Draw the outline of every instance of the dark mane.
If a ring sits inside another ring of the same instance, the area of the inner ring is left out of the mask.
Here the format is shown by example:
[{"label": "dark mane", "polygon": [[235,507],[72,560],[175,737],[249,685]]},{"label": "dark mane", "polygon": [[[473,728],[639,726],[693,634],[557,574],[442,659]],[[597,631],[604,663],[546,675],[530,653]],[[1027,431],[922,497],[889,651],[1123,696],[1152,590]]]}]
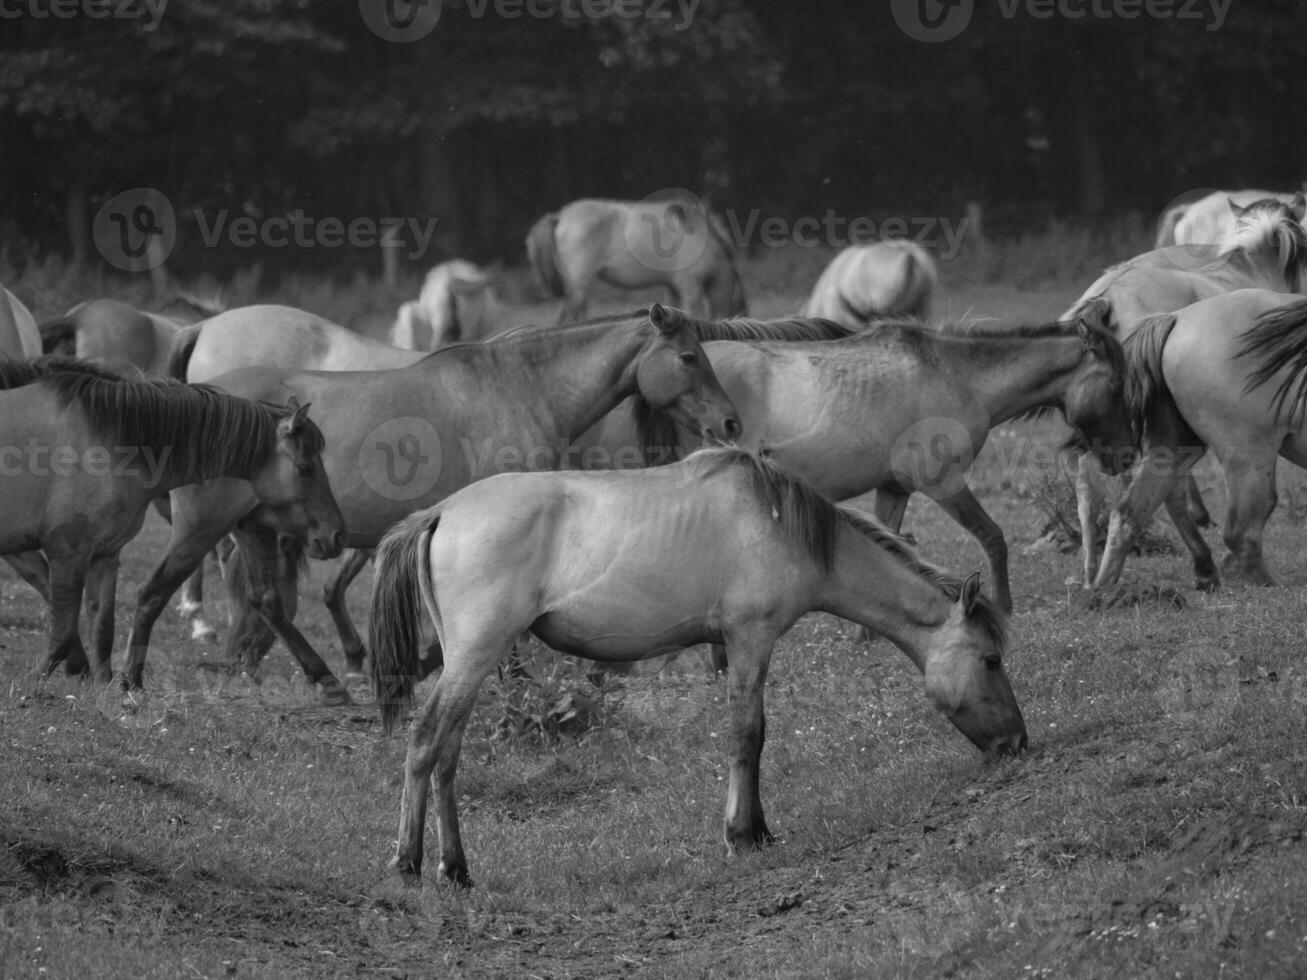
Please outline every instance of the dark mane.
[{"label": "dark mane", "polygon": [[70,373],[81,374],[109,381],[123,381],[124,376],[97,364],[80,359],[54,355],[41,357],[26,361],[0,355],[0,389],[10,389],[25,386],[58,373]]},{"label": "dark mane", "polygon": [[632,417],[636,432],[638,444],[646,467],[660,466],[677,461],[679,437],[677,425],[669,412],[655,407],[642,394],[638,393],[630,399]]},{"label": "dark mane", "polygon": [[771,320],[762,320],[740,317],[721,320],[701,320],[685,316],[685,319],[701,342],[725,340],[736,341],[818,341],[844,339],[856,335],[859,331],[828,319],[798,316]]},{"label": "dark mane", "polygon": [[944,336],[983,339],[1037,339],[1051,337],[1065,336],[1074,330],[1077,321],[1054,321],[1032,324],[1012,324],[1003,322],[983,320],[965,320],[940,325],[936,331]]},{"label": "dark mane", "polygon": [[1260,360],[1244,385],[1245,394],[1265,384],[1287,368],[1290,373],[1275,390],[1272,408],[1278,413],[1288,405],[1293,419],[1301,419],[1307,412],[1307,298],[1268,311],[1260,316],[1255,326],[1244,335],[1236,357],[1254,357]]},{"label": "dark mane", "polygon": [[[842,525],[856,530],[952,601],[956,601],[962,593],[963,581],[940,568],[921,559],[908,543],[873,517],[860,511],[836,504],[806,481],[763,456],[733,446],[701,450],[690,458],[703,460],[707,464],[706,475],[729,466],[741,466],[750,472],[754,491],[760,501],[767,507],[795,545],[804,550],[829,571],[833,565],[838,530]],[[988,598],[980,596],[972,613],[1001,652],[1006,646],[1005,616]]]},{"label": "dark mane", "polygon": [[[173,478],[192,483],[222,473],[249,473],[274,450],[277,422],[288,413],[288,409],[237,397],[207,385],[192,385],[171,379],[127,380],[80,372],[51,373],[37,382],[56,394],[62,410],[76,404],[82,411],[96,436],[110,445],[151,451]],[[323,437],[315,425],[310,430],[317,453],[323,448]]]}]

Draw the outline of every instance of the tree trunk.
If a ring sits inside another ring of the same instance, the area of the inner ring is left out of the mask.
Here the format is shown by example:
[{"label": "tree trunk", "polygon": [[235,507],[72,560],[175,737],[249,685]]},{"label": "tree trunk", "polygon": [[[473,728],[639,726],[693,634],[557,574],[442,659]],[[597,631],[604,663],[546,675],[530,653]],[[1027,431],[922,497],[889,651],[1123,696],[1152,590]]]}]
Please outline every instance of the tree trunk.
[{"label": "tree trunk", "polygon": [[88,182],[85,176],[77,175],[69,183],[65,198],[65,224],[69,240],[72,266],[76,269],[86,268],[89,260],[89,247],[91,239],[88,212],[88,201],[89,197]]},{"label": "tree trunk", "polygon": [[[435,218],[437,222],[435,240],[445,254],[456,254],[461,251],[464,241],[464,224],[460,213],[456,171],[453,165],[453,148],[452,135],[426,131],[419,140],[420,200],[423,218]],[[427,255],[428,264],[435,264],[438,256]]]}]

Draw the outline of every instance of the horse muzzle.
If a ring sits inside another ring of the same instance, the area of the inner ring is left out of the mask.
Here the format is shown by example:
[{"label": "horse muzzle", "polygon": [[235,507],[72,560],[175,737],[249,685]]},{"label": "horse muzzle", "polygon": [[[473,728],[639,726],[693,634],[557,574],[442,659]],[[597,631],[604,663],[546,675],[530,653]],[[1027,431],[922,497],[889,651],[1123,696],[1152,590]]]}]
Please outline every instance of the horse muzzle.
[{"label": "horse muzzle", "polygon": [[310,557],[320,560],[332,559],[339,556],[344,551],[344,533],[340,530],[334,530],[327,534],[314,534],[307,545]]}]

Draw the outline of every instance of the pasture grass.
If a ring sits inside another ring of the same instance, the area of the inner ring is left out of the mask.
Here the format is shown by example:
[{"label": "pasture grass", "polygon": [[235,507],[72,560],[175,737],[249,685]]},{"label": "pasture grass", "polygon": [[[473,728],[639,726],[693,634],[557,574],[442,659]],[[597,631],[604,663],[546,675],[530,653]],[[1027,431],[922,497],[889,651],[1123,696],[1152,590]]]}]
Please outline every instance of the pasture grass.
[{"label": "pasture grass", "polygon": [[[1033,741],[1026,756],[989,766],[926,700],[910,663],[887,643],[859,644],[850,627],[826,616],[809,616],[779,644],[768,682],[763,798],[776,845],[732,859],[720,843],[726,772],[726,694],[695,656],[606,681],[601,689],[536,647],[524,655],[535,680],[489,679],[470,724],[457,786],[474,890],[460,893],[435,883],[435,835],[428,833],[426,888],[404,889],[384,869],[394,845],[404,737],[382,737],[362,678],[346,678],[357,706],[325,709],[279,647],[251,678],[221,672],[222,649],[193,645],[171,612],[157,626],[144,696],[34,672],[44,649],[45,614],[22,582],[0,571],[0,977],[525,976],[572,977],[1293,977],[1307,956],[1307,780],[1307,668],[1304,664],[1307,478],[1282,465],[1280,505],[1267,531],[1267,560],[1283,587],[1194,593],[1183,552],[1134,556],[1126,566],[1126,586],[1166,585],[1184,595],[1184,609],[1148,599],[1090,612],[1075,602],[1079,560],[1043,544],[1038,489],[1056,464],[1057,422],[1002,426],[972,470],[972,487],[1008,536],[1016,604],[1007,666]],[[1057,315],[1079,292],[1072,286],[1030,292],[947,279],[939,309],[1035,320]],[[913,500],[905,522],[926,556],[961,573],[985,567],[979,547],[927,500]],[[123,555],[117,656],[121,657],[134,594],[168,537],[155,515]],[[327,569],[315,562],[297,621],[337,671],[345,667],[318,596]],[[1221,477],[1206,463],[1197,472],[1214,515],[1223,521]],[[349,597],[356,620],[365,621],[368,572]],[[777,292],[762,315],[792,311],[799,302]],[[563,717],[583,699],[584,721]]]}]

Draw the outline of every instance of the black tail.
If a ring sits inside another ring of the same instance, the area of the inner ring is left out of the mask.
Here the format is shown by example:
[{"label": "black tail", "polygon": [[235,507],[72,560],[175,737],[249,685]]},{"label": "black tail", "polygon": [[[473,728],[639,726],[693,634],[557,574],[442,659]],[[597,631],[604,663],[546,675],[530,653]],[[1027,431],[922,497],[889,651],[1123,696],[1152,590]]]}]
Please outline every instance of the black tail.
[{"label": "black tail", "polygon": [[420,663],[421,613],[428,600],[422,594],[424,589],[430,589],[429,545],[440,516],[438,507],[412,515],[393,527],[382,540],[375,554],[375,572],[369,619],[369,644],[372,654],[372,678],[384,732],[391,732],[403,709],[411,703],[415,681],[424,673]]},{"label": "black tail", "polygon": [[76,342],[77,324],[73,317],[65,316],[40,324],[38,328],[41,336],[43,352],[47,354],[58,354],[71,357],[76,355]]},{"label": "black tail", "polygon": [[1126,401],[1137,432],[1142,433],[1150,415],[1165,399],[1169,401],[1170,395],[1162,372],[1162,354],[1167,340],[1177,321],[1175,312],[1149,317],[1143,320],[1123,345],[1126,359]]},{"label": "black tail", "polygon": [[1271,380],[1287,368],[1289,373],[1276,390],[1272,407],[1278,413],[1289,407],[1292,418],[1297,418],[1307,412],[1307,307],[1306,299],[1268,310],[1258,318],[1256,325],[1244,334],[1237,357],[1256,357],[1261,361],[1247,379],[1244,391],[1249,392]]},{"label": "black tail", "polygon": [[182,328],[176,335],[169,353],[166,368],[166,376],[185,381],[190,360],[202,328],[202,323]]},{"label": "black tail", "polygon": [[559,218],[558,212],[551,212],[540,219],[533,225],[526,239],[526,247],[530,263],[538,279],[551,296],[561,299],[565,294],[565,285],[559,269],[555,233]]}]

